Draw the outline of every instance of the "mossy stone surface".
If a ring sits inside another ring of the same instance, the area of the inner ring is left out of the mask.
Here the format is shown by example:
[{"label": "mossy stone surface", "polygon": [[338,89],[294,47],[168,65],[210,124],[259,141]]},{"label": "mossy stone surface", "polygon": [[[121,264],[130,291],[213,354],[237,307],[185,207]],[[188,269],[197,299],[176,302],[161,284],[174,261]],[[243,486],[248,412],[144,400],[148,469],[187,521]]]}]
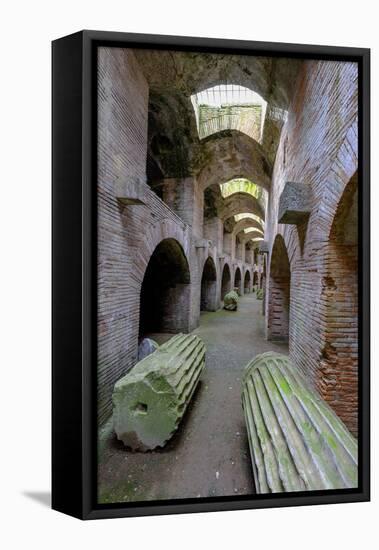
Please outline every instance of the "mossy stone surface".
[{"label": "mossy stone surface", "polygon": [[126,375],[115,384],[113,395],[113,417],[114,427],[117,437],[128,447],[134,450],[144,451],[158,447],[162,447],[175,432],[197,385],[202,370],[205,364],[205,345],[198,336],[178,334],[161,346],[154,352],[141,361]]},{"label": "mossy stone surface", "polygon": [[256,356],[245,368],[243,383],[242,401],[248,434],[252,466],[257,492],[261,493],[290,491],[353,488],[357,487],[358,463],[357,442],[334,412],[308,384],[302,375],[291,363],[288,357],[274,352],[268,352]]},{"label": "mossy stone surface", "polygon": [[239,298],[237,293],[233,290],[232,290],[225,295],[224,300],[224,309],[230,311],[236,311],[238,306],[238,300]]}]

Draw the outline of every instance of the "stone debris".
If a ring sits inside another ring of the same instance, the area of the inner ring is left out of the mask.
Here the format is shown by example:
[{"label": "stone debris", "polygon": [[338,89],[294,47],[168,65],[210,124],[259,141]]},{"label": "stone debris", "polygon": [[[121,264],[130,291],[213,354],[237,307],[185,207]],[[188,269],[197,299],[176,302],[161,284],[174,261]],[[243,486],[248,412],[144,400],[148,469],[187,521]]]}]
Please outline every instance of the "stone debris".
[{"label": "stone debris", "polygon": [[242,401],[248,434],[253,474],[257,493],[284,492],[348,488],[357,487],[357,442],[334,412],[318,394],[310,388],[300,372],[291,363],[287,356],[272,352],[267,352],[257,356],[246,366],[243,386]]},{"label": "stone debris", "polygon": [[128,447],[134,450],[144,451],[164,446],[177,429],[197,385],[202,370],[205,364],[205,346],[202,340],[196,335],[190,335],[178,334],[161,346],[154,352],[141,361],[127,374],[115,384],[113,395],[113,413],[114,429],[118,438]]},{"label": "stone debris", "polygon": [[236,311],[238,306],[238,294],[234,291],[230,291],[225,295],[224,300],[224,309],[230,311]]},{"label": "stone debris", "polygon": [[149,338],[145,338],[139,343],[138,350],[138,361],[142,360],[149,355],[153,353],[157,350],[159,346],[158,345],[155,341]]}]

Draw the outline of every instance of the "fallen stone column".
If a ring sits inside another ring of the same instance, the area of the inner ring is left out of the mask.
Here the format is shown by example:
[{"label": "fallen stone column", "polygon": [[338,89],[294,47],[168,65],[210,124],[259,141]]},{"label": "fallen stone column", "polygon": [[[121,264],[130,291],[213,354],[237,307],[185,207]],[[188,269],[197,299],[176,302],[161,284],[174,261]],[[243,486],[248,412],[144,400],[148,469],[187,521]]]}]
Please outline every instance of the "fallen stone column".
[{"label": "fallen stone column", "polygon": [[178,334],[171,339],[141,361],[127,374],[115,384],[113,395],[113,415],[114,429],[118,438],[128,447],[134,450],[144,451],[164,446],[177,429],[197,385],[202,370],[205,364],[205,346],[201,339],[195,335]]},{"label": "fallen stone column", "polygon": [[232,290],[225,295],[224,300],[224,309],[230,311],[236,311],[238,306],[238,293],[233,290]]},{"label": "fallen stone column", "polygon": [[263,289],[257,289],[256,294],[256,299],[261,300],[263,299]]},{"label": "fallen stone column", "polygon": [[242,401],[248,434],[253,474],[257,493],[263,493],[348,488],[357,488],[357,442],[334,412],[307,383],[302,375],[290,362],[288,357],[271,351],[257,356],[246,366],[243,383]]}]

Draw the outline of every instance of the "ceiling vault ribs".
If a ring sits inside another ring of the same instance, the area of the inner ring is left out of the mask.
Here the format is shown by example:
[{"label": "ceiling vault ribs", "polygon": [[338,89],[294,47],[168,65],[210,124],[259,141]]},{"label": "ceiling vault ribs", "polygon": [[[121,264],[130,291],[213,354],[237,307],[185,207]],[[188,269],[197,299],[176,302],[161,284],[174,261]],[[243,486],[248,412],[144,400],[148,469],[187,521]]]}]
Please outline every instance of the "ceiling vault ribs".
[{"label": "ceiling vault ribs", "polygon": [[253,200],[241,201],[238,193],[230,199],[221,195],[219,185],[237,178],[244,178],[266,191],[270,192],[272,169],[281,132],[294,89],[296,78],[302,62],[290,59],[159,50],[135,49],[134,53],[149,85],[148,164],[148,184],[157,189],[164,178],[182,178],[194,176],[205,193],[205,216],[221,215],[227,229],[232,230],[237,221],[232,216],[244,213],[255,215],[264,220],[265,201],[261,198],[253,207]]}]

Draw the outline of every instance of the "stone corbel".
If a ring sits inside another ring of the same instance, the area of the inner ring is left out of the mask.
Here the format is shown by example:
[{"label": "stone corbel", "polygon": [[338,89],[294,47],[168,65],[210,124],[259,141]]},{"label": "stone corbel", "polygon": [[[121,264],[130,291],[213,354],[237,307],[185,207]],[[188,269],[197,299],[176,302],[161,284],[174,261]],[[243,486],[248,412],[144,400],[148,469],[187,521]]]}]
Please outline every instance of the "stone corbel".
[{"label": "stone corbel", "polygon": [[115,195],[118,201],[123,205],[147,205],[147,193],[146,184],[139,182],[135,182],[131,181],[125,182],[115,182],[114,189]]},{"label": "stone corbel", "polygon": [[309,217],[311,209],[311,193],[310,186],[302,183],[290,182],[286,182],[283,190],[280,196],[278,214],[278,223],[296,225],[300,225],[307,221]]},{"label": "stone corbel", "polygon": [[212,241],[207,239],[196,239],[195,242],[195,248],[200,249],[210,247],[212,246]]}]

